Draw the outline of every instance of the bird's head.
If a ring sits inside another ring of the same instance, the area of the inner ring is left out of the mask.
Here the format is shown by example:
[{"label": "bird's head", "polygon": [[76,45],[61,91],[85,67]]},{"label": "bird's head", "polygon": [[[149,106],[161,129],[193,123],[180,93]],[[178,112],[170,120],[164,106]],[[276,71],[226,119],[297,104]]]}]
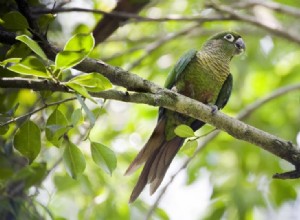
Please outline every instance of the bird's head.
[{"label": "bird's head", "polygon": [[230,59],[235,55],[237,55],[245,51],[246,47],[244,42],[241,36],[234,32],[228,31],[226,32],[222,32],[217,34],[213,36],[205,43],[203,47],[206,48],[215,53],[219,53],[223,55],[225,54],[226,55],[230,57]]}]

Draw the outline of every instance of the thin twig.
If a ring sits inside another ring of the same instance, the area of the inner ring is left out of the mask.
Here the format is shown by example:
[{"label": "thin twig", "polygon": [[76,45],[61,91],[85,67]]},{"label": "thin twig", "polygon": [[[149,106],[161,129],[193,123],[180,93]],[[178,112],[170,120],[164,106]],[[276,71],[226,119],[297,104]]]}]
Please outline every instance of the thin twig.
[{"label": "thin twig", "polygon": [[260,21],[255,17],[244,14],[241,13],[228,6],[222,5],[218,2],[213,0],[211,0],[209,4],[207,5],[214,9],[223,14],[226,14],[237,21],[243,21],[264,29],[276,35],[287,39],[297,43],[300,44],[300,39],[299,34],[292,32],[292,30],[287,31],[287,30],[277,26],[275,27],[270,26]]},{"label": "thin twig", "polygon": [[147,46],[146,47],[143,55],[135,61],[128,66],[127,69],[129,71],[133,69],[133,68],[137,66],[146,58],[153,52],[160,47],[166,43],[171,41],[172,40],[176,39],[176,38],[189,33],[193,31],[198,27],[201,25],[199,24],[197,24],[190,27],[184,29],[176,33],[172,33],[168,34],[164,37],[155,42],[152,43]]},{"label": "thin twig", "polygon": [[76,97],[71,97],[73,98],[69,98],[55,102],[43,105],[42,107],[36,109],[21,116],[14,118],[11,119],[3,123],[0,123],[0,127],[3,126],[7,125],[11,123],[15,122],[24,118],[29,117],[38,112],[51,106],[58,105],[66,102],[71,101],[76,99]]},{"label": "thin twig", "polygon": [[270,101],[273,100],[278,97],[290,92],[300,89],[300,84],[298,83],[296,84],[294,84],[282,87],[274,91],[268,95],[252,103],[247,106],[238,114],[236,118],[242,120],[243,120],[249,116],[254,111],[261,106]]},{"label": "thin twig", "polygon": [[252,0],[248,1],[242,1],[235,3],[232,4],[231,7],[242,9],[250,8],[258,5],[261,6],[265,7],[274,11],[285,14],[286,15],[290,15],[296,17],[300,17],[300,10],[297,8],[286,5],[271,1]]},{"label": "thin twig", "polygon": [[115,17],[123,18],[127,18],[131,19],[135,22],[167,22],[171,21],[180,22],[199,21],[204,22],[209,21],[230,20],[233,18],[221,16],[204,16],[196,15],[198,16],[181,17],[177,17],[173,16],[167,17],[155,18],[140,16],[132,13],[120,12],[108,12],[101,10],[91,9],[87,9],[75,7],[71,7],[73,8],[63,8],[45,9],[41,9],[33,10],[33,13],[38,14],[49,14],[47,13],[54,14],[58,13],[77,12],[84,12],[89,13],[100,14]]}]

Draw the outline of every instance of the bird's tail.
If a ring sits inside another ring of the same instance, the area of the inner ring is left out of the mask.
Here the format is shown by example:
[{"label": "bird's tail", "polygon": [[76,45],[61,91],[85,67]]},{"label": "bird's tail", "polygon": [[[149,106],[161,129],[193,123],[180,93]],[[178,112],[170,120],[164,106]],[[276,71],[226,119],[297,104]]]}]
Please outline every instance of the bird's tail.
[{"label": "bird's tail", "polygon": [[[153,194],[157,189],[161,183],[165,175],[167,170],[176,154],[178,152],[184,141],[184,139],[177,136],[170,140],[166,141],[164,132],[165,130],[166,118],[162,117],[158,122],[156,127],[153,132],[148,141],[130,165],[125,173],[125,175],[131,174],[143,164],[145,163],[141,174],[139,178],[137,183],[134,188],[129,201],[130,203],[135,201],[148,182],[150,185],[150,194]],[[190,125],[194,131],[198,129],[204,125],[204,122],[196,120]]]},{"label": "bird's tail", "polygon": [[184,140],[183,138],[177,137],[174,138],[169,141],[165,140],[164,130],[165,124],[165,120],[161,119],[158,123],[155,129],[150,138],[144,147],[139,153],[127,170],[125,174],[130,174],[136,170],[140,166],[145,162],[145,164],[141,174],[136,185],[133,190],[129,202],[134,202],[144,188],[147,183],[150,183],[150,194],[154,193],[161,183],[165,175],[168,168],[176,154],[180,148]]},{"label": "bird's tail", "polygon": [[148,141],[132,162],[128,168],[125,173],[125,175],[129,175],[131,174],[138,169],[141,165],[147,161],[147,160],[153,153],[155,151],[161,146],[165,139],[164,132],[166,120],[164,119],[160,119],[157,124]]}]

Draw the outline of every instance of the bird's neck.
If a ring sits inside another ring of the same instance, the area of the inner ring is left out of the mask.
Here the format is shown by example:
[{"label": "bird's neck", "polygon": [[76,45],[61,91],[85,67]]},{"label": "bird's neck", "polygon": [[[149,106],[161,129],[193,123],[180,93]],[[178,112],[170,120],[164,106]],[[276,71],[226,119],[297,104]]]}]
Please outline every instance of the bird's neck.
[{"label": "bird's neck", "polygon": [[226,56],[226,54],[218,53],[216,52],[218,51],[211,51],[203,50],[199,52],[198,52],[197,56],[198,58],[198,62],[200,62],[201,66],[205,66],[208,74],[211,73],[216,80],[220,82],[224,82],[230,73],[229,65],[230,61],[230,57]]}]

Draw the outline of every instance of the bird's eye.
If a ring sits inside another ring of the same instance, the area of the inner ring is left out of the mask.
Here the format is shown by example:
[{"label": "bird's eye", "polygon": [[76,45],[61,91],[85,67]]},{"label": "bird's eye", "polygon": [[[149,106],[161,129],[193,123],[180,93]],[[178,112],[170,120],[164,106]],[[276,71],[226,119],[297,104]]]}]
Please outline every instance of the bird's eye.
[{"label": "bird's eye", "polygon": [[225,35],[224,37],[227,41],[232,42],[234,41],[234,39],[233,35],[229,34]]}]

